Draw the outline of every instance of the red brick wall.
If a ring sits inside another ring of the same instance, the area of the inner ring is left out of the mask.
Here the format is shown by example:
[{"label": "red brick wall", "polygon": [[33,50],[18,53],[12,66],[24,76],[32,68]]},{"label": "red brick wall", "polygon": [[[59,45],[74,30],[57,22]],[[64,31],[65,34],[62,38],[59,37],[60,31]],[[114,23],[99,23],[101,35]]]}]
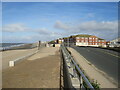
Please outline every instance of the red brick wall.
[{"label": "red brick wall", "polygon": [[[95,36],[92,36],[88,37],[80,37],[78,38],[74,37],[70,37],[69,39],[69,43],[76,43],[77,41],[82,42],[88,42],[88,45],[106,45],[106,41],[104,40],[99,40],[99,38]],[[63,42],[66,42],[67,44],[68,40],[67,38],[63,40],[65,41]],[[100,41],[100,42],[99,43],[99,41]]]},{"label": "red brick wall", "polygon": [[100,40],[100,43],[98,37],[94,36],[90,36],[92,37],[83,37],[85,38],[82,37],[78,38],[80,39],[76,38],[76,43],[77,41],[82,42],[88,42],[89,45],[95,45],[98,44],[96,45],[102,44],[106,45],[106,41],[104,39],[104,43],[103,40]]}]

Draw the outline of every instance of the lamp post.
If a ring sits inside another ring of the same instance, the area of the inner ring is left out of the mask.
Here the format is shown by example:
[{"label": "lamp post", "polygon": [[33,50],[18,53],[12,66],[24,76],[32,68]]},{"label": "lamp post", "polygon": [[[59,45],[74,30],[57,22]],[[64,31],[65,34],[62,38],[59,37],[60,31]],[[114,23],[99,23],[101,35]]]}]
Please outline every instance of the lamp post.
[{"label": "lamp post", "polygon": [[39,41],[38,46],[38,51],[40,49],[41,41]]},{"label": "lamp post", "polygon": [[69,46],[69,37],[67,40],[68,48]]}]

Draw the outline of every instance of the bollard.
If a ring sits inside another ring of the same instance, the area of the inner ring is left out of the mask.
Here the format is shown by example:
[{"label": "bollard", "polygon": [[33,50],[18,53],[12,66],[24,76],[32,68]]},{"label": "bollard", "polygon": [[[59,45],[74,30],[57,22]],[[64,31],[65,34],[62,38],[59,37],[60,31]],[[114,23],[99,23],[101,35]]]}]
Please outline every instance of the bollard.
[{"label": "bollard", "polygon": [[14,66],[14,61],[9,61],[9,66],[12,67]]}]

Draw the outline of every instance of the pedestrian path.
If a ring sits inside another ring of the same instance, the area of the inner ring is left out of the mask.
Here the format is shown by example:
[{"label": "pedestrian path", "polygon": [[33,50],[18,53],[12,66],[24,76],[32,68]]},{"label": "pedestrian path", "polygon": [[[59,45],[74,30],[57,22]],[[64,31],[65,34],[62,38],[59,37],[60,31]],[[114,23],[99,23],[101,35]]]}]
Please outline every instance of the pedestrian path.
[{"label": "pedestrian path", "polygon": [[2,77],[3,81],[2,84],[3,88],[59,88],[60,84],[59,81],[60,83],[60,55],[59,48],[57,47],[47,47],[40,49],[40,51],[38,53],[19,63],[14,67],[13,67],[3,70]]}]

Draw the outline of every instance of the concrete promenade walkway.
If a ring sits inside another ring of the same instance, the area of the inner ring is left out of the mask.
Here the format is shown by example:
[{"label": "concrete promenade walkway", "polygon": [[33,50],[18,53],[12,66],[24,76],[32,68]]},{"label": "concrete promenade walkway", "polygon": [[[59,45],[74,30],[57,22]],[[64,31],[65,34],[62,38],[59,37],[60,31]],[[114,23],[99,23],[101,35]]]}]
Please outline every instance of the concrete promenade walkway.
[{"label": "concrete promenade walkway", "polygon": [[9,63],[8,65],[9,61],[14,60],[21,57],[25,56],[36,51],[37,51],[38,48],[34,48],[32,49],[23,49],[19,50],[21,49],[15,50],[11,50],[0,52],[2,55],[2,69],[4,69],[8,68]]},{"label": "concrete promenade walkway", "polygon": [[2,87],[5,88],[59,88],[60,84],[59,81],[60,83],[60,55],[59,48],[57,47],[44,47],[46,48],[41,48],[39,52],[36,54],[30,57],[25,60],[22,61],[15,65],[15,67],[11,67],[4,70],[3,69],[2,75],[2,79],[3,79],[2,83]]}]

